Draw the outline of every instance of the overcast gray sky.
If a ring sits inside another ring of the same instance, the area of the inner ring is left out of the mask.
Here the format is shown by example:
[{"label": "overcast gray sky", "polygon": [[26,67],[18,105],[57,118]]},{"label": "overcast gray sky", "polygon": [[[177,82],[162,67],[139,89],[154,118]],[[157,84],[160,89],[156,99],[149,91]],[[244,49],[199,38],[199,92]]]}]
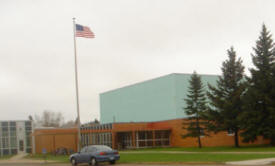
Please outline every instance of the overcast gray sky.
[{"label": "overcast gray sky", "polygon": [[74,0],[0,0],[0,7],[0,107],[1,113],[0,120],[27,119],[28,115],[39,115],[45,110],[59,111],[63,113],[66,120],[75,119],[76,115],[74,73],[72,17],[76,17],[79,24],[89,26],[96,35],[95,39],[77,38],[78,49],[81,122],[87,122],[99,117],[99,93],[149,79],[172,73],[192,73],[194,69],[200,74],[220,74],[221,63],[227,58],[226,50],[233,45],[247,68],[253,67],[250,54],[261,29],[262,24],[265,23],[270,31],[275,32],[275,0],[269,0]]}]

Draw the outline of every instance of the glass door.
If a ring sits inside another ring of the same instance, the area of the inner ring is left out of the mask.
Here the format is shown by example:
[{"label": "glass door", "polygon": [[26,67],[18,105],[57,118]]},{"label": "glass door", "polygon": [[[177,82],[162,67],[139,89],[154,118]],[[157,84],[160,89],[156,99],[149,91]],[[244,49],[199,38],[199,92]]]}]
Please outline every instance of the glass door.
[{"label": "glass door", "polygon": [[24,151],[24,142],[25,141],[21,140],[19,142],[19,149],[20,151]]}]

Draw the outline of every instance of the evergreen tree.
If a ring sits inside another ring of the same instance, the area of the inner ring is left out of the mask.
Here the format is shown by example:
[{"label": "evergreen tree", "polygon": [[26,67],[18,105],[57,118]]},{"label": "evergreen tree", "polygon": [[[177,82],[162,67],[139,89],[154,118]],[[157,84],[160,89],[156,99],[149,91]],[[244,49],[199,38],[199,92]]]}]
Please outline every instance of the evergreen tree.
[{"label": "evergreen tree", "polygon": [[255,54],[252,54],[252,58],[255,68],[250,69],[251,77],[247,78],[249,84],[247,93],[245,95],[244,100],[245,104],[244,105],[245,111],[242,116],[243,124],[243,131],[242,135],[245,142],[254,141],[257,139],[257,136],[262,136],[267,139],[270,139],[272,145],[275,145],[275,77],[275,69],[274,45],[271,34],[263,24],[261,33],[256,43],[256,47],[253,48]]},{"label": "evergreen tree", "polygon": [[228,60],[224,61],[221,68],[222,74],[217,81],[217,86],[208,85],[209,89],[207,94],[210,100],[210,105],[208,113],[208,118],[209,122],[208,129],[211,131],[217,132],[222,131],[226,131],[230,130],[234,132],[234,136],[235,146],[239,148],[239,138],[240,122],[239,118],[238,118],[242,111],[242,102],[241,97],[243,94],[245,89],[244,82],[244,67],[240,58],[236,59],[236,53],[232,46],[227,52],[228,56]]},{"label": "evergreen tree", "polygon": [[187,105],[184,109],[185,113],[189,116],[188,120],[190,120],[187,122],[183,121],[183,129],[187,129],[187,134],[181,136],[184,138],[189,137],[197,137],[198,141],[198,147],[201,148],[202,146],[200,138],[201,135],[204,135],[203,131],[205,124],[205,122],[201,121],[201,120],[206,109],[206,100],[202,82],[200,76],[198,76],[195,71],[191,76],[191,80],[189,80],[189,84],[190,84],[188,92],[187,97],[185,100]]}]

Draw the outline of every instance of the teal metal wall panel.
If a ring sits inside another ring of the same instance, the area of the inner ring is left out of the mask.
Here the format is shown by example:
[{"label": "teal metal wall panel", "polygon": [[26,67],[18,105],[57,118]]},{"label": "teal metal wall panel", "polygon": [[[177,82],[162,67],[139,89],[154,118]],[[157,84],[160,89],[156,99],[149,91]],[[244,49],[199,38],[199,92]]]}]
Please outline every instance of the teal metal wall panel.
[{"label": "teal metal wall panel", "polygon": [[[189,84],[189,80],[192,74],[170,74],[165,76],[150,80],[125,87],[110,91],[100,94],[100,119],[101,123],[124,122],[148,122],[165,120],[172,119],[182,118],[186,117],[183,108],[185,107],[184,98],[186,98],[187,91]],[[217,76],[206,75],[202,75],[202,80],[205,86],[206,86],[208,82],[212,84],[217,80]]]},{"label": "teal metal wall panel", "polygon": [[100,118],[101,123],[120,122],[143,122],[164,120],[164,118],[168,119],[172,118],[176,116],[176,111],[175,113],[176,105],[174,95],[175,90],[174,81],[174,75],[167,75],[166,77],[162,77],[154,79],[122,88],[103,93],[100,96]]}]

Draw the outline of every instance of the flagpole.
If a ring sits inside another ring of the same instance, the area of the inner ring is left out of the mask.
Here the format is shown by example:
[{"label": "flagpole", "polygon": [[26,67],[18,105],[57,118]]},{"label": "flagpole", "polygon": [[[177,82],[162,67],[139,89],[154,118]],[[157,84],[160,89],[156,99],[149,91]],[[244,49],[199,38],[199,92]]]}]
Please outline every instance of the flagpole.
[{"label": "flagpole", "polygon": [[80,115],[79,102],[79,98],[78,81],[78,76],[77,63],[77,59],[76,42],[76,29],[75,18],[73,18],[73,28],[74,34],[73,32],[74,36],[73,34],[74,42],[74,50],[75,66],[75,77],[76,93],[76,100],[77,106],[76,104],[77,112],[77,117],[78,133],[78,151],[80,151],[81,143],[80,125]]}]

